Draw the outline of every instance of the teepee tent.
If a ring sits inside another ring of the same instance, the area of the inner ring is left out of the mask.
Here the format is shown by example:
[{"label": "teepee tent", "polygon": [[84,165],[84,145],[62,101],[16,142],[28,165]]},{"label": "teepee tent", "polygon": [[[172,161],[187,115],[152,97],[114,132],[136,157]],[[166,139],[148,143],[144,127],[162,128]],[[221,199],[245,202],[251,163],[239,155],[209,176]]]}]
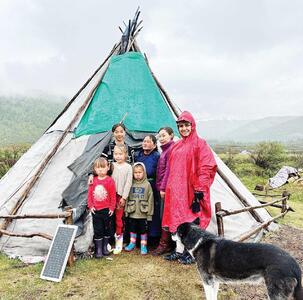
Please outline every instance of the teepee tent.
[{"label": "teepee tent", "polygon": [[[94,159],[99,156],[106,144],[110,141],[112,125],[122,120],[128,131],[127,142],[133,145],[139,143],[147,133],[156,133],[162,126],[170,126],[177,132],[175,122],[176,116],[180,113],[150,69],[147,59],[141,52],[136,42],[136,37],[141,29],[138,21],[139,9],[124,31],[120,42],[114,46],[107,58],[71,100],[64,109],[40,138],[18,161],[0,181],[0,215],[46,213],[60,213],[62,202],[73,207],[74,221],[80,216],[85,224],[75,244],[76,251],[85,252],[89,247],[92,237],[92,231],[89,215],[83,214],[86,204],[87,175]],[[236,209],[244,206],[260,204],[226,165],[216,156],[218,171],[211,189],[211,196],[213,215],[208,230],[217,233],[214,204],[220,200],[224,209]],[[25,259],[29,257],[41,257],[46,254],[51,242],[40,237],[26,238],[3,235],[0,231],[0,250],[8,255]],[[265,209],[259,209],[255,214],[248,212],[226,218],[224,222],[226,237],[234,238],[255,227],[261,222],[269,220],[270,216]],[[58,224],[62,223],[62,219],[18,219],[10,221],[2,221],[1,229],[16,233],[41,231],[53,236]]]}]

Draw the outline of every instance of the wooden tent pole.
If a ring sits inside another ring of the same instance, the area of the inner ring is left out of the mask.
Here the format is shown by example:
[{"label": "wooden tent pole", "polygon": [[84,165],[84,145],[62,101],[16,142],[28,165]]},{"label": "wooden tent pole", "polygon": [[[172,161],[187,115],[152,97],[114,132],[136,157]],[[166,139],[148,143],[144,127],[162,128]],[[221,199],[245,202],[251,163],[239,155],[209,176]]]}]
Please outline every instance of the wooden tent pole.
[{"label": "wooden tent pole", "polygon": [[[76,114],[63,133],[51,151],[44,160],[34,175],[32,179],[28,184],[26,188],[18,200],[16,204],[10,212],[9,215],[15,215],[24,202],[32,188],[35,184],[46,166],[57,151],[59,147],[73,126],[89,103],[93,96],[98,86],[102,80],[107,69],[107,67],[103,72],[100,78],[91,91],[82,105],[78,110]],[[0,229],[5,230],[12,220],[7,218],[2,224]],[[0,237],[2,235],[0,231]]]},{"label": "wooden tent pole", "polygon": [[69,107],[80,94],[86,87],[95,76],[105,64],[115,51],[120,45],[120,43],[116,44],[115,44],[108,56],[105,59],[102,63],[95,71],[91,76],[84,84],[79,90],[70,100],[61,112],[55,119],[51,124],[45,131],[45,132],[55,124],[55,123]]},{"label": "wooden tent pole", "polygon": [[145,53],[144,52],[145,59],[147,63],[147,65],[151,73],[151,74],[160,90],[163,94],[165,96],[166,100],[168,103],[170,107],[174,113],[177,118],[179,116],[181,112],[172,101],[162,85],[153,72],[150,67],[148,59]]}]

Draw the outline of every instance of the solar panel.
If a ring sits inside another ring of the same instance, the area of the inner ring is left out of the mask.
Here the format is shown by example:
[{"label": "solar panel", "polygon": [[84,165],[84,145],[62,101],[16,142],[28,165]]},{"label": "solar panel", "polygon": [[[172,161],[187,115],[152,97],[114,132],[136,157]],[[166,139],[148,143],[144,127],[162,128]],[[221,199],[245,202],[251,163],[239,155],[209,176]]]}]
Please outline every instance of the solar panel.
[{"label": "solar panel", "polygon": [[73,243],[75,238],[78,226],[72,225],[64,225],[62,224],[57,227],[55,235],[53,239],[46,259],[42,270],[40,276],[41,279],[52,280],[50,281],[60,282],[62,278]]}]

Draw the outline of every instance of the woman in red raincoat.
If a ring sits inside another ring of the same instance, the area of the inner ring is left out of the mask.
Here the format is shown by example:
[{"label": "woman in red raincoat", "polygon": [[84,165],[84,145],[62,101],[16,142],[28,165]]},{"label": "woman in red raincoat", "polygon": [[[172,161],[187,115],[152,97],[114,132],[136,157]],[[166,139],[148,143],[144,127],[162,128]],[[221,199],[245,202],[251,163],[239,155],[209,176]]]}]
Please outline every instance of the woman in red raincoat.
[{"label": "woman in red raincoat", "polygon": [[[185,222],[192,222],[198,218],[200,219],[200,226],[205,229],[209,224],[211,217],[210,188],[215,176],[217,167],[213,153],[205,141],[199,137],[196,131],[196,124],[194,118],[189,112],[185,111],[178,117],[177,126],[182,139],[175,144],[172,149],[169,162],[169,175],[166,190],[162,227],[167,227],[173,235],[176,231],[178,226]],[[192,259],[188,253],[183,252],[184,246],[177,240],[177,249],[171,254],[166,256],[165,259],[170,260],[178,260],[182,263],[191,263]]]}]

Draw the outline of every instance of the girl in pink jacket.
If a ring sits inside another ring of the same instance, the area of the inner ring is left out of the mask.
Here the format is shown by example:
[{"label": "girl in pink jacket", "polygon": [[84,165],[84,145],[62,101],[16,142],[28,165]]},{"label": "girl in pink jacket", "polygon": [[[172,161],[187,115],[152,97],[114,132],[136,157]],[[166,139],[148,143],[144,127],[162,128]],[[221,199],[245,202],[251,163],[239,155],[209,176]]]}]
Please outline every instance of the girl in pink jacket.
[{"label": "girl in pink jacket", "polygon": [[[164,206],[165,196],[165,191],[169,172],[168,163],[171,149],[174,144],[173,138],[174,136],[173,129],[169,127],[164,127],[159,129],[158,134],[158,138],[161,145],[162,152],[158,161],[157,167],[156,180],[156,188],[160,195],[161,200],[160,215],[161,221],[162,219]],[[172,244],[171,235],[167,227],[162,227],[161,236],[160,242],[158,247],[151,253],[156,256],[161,255],[172,250]]]}]

